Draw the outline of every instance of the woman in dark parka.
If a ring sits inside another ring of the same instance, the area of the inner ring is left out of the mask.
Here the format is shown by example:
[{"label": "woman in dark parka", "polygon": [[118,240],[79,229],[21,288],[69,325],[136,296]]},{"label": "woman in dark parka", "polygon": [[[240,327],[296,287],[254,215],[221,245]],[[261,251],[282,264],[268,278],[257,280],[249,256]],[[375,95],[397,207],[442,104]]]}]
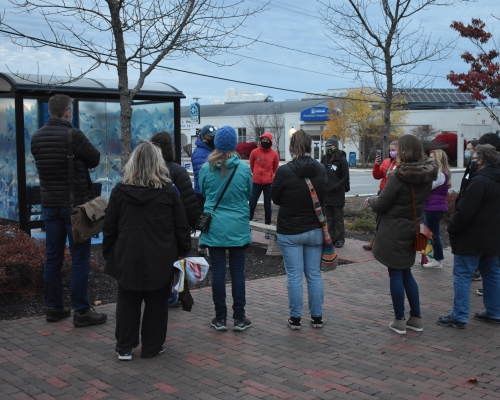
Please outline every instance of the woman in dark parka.
[{"label": "woman in dark parka", "polygon": [[340,248],[344,245],[345,239],[344,207],[345,205],[345,192],[346,188],[349,184],[349,170],[346,158],[346,153],[338,148],[339,144],[337,139],[329,138],[326,142],[325,146],[326,154],[322,157],[321,162],[325,167],[327,172],[328,182],[326,196],[324,202],[325,215],[328,223],[328,230],[336,248]]},{"label": "woman in dark parka", "polygon": [[[420,311],[419,293],[418,286],[411,272],[411,268],[414,264],[416,253],[414,249],[415,229],[414,214],[412,198],[412,185],[415,193],[416,213],[417,224],[423,223],[423,210],[432,187],[432,182],[436,179],[438,168],[436,163],[429,160],[424,152],[420,141],[414,135],[402,135],[398,141],[398,165],[390,176],[384,189],[379,196],[370,197],[366,201],[378,215],[376,231],[376,238],[372,251],[375,258],[384,265],[388,267],[390,280],[390,288],[395,317],[389,328],[399,334],[405,334],[407,328],[416,331],[423,331],[423,326]],[[405,323],[404,310],[405,292],[410,306],[410,319]]]},{"label": "woman in dark parka", "polygon": [[115,349],[119,360],[131,360],[133,348],[139,346],[139,332],[141,317],[141,304],[145,303],[141,329],[142,345],[141,358],[151,358],[164,351],[164,344],[166,337],[168,314],[167,302],[171,289],[171,282],[173,274],[173,263],[189,252],[191,243],[190,236],[190,228],[180,196],[168,177],[168,171],[159,148],[149,142],[142,142],[132,153],[124,169],[122,180],[112,191],[105,219],[103,233],[103,255],[106,260],[105,273],[118,280],[118,292],[115,335],[117,341]]}]

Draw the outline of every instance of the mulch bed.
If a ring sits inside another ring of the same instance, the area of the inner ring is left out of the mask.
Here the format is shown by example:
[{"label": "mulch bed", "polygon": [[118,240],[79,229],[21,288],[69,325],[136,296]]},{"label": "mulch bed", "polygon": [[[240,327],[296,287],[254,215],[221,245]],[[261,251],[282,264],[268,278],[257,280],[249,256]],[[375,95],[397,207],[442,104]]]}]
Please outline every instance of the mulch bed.
[{"label": "mulch bed", "polygon": [[[0,320],[11,320],[26,317],[45,315],[45,308],[43,286],[30,296],[24,296],[20,294],[6,294],[0,293]],[[246,255],[245,273],[247,280],[252,280],[277,276],[285,275],[285,271],[282,257],[266,256],[267,245],[252,243],[247,250]],[[115,280],[99,271],[91,270],[89,277],[89,299],[92,305],[96,301],[106,304],[116,302],[117,294],[117,285]],[[346,231],[346,237],[370,242],[375,233],[352,232]],[[70,306],[69,290],[70,286],[70,272],[63,275],[63,283],[65,290],[65,305]],[[100,267],[104,266],[101,250],[101,245],[92,245],[92,256],[99,261]],[[259,204],[254,215],[254,220],[258,222],[264,222],[263,206]],[[211,286],[211,272],[209,271],[205,280],[199,284],[195,285],[190,284],[190,288]],[[358,197],[347,198],[347,203],[351,206],[356,206],[364,200]],[[442,236],[445,247],[449,245],[448,235],[442,225]],[[273,215],[272,224],[276,224],[278,207],[273,205]],[[194,240],[191,255],[197,255],[197,244]],[[350,264],[348,261],[340,260],[340,264]],[[227,282],[230,282],[229,272],[226,278]]]}]

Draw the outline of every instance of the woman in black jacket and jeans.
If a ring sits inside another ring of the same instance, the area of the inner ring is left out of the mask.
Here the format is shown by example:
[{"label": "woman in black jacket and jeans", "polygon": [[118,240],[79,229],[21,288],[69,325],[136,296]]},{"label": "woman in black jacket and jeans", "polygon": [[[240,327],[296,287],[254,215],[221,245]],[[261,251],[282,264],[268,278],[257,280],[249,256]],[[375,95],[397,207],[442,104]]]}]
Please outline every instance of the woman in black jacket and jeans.
[{"label": "woman in black jacket and jeans", "polygon": [[328,181],[326,197],[324,203],[325,216],[327,220],[329,233],[336,248],[341,248],[345,241],[345,229],[344,218],[345,194],[346,188],[349,184],[349,171],[345,153],[338,148],[338,140],[330,137],[325,143],[326,154],[322,157],[321,162],[325,167],[327,173]]},{"label": "woman in black jacket and jeans", "polygon": [[[173,273],[173,263],[189,253],[191,242],[189,225],[180,196],[168,177],[168,171],[159,148],[149,142],[142,142],[132,153],[124,169],[122,180],[112,191],[105,219],[103,233],[103,255],[106,260],[105,273],[118,280],[118,296],[116,310],[116,350],[119,360],[131,360],[133,348],[139,346],[139,328],[141,328],[142,343],[141,358],[151,358],[163,352],[167,329],[168,311],[167,303],[170,292]],[[143,300],[145,304],[141,327],[141,308]]]},{"label": "woman in black jacket and jeans", "polygon": [[309,188],[304,178],[309,178],[316,192],[319,201],[322,205],[325,197],[327,179],[324,166],[310,156],[312,139],[302,129],[294,133],[290,141],[290,151],[294,156],[293,160],[278,168],[271,187],[272,202],[280,206],[277,221],[277,239],[281,249],[287,276],[287,283],[290,317],[287,322],[291,329],[298,330],[301,326],[301,316],[303,308],[303,275],[307,278],[308,302],[312,326],[316,328],[321,328],[323,323],[322,317],[323,313],[322,307],[324,298],[324,293],[320,267],[324,238],[321,224],[316,213]]}]

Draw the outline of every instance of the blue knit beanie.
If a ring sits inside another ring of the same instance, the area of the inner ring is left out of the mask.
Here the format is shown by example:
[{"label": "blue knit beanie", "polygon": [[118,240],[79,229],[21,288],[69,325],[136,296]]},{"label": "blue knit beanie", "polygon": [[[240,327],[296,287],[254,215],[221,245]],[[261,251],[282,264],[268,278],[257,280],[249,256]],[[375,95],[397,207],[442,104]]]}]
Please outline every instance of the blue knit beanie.
[{"label": "blue knit beanie", "polygon": [[215,136],[214,140],[214,144],[216,149],[222,152],[231,152],[235,151],[238,141],[236,131],[230,126],[223,126],[218,129]]}]

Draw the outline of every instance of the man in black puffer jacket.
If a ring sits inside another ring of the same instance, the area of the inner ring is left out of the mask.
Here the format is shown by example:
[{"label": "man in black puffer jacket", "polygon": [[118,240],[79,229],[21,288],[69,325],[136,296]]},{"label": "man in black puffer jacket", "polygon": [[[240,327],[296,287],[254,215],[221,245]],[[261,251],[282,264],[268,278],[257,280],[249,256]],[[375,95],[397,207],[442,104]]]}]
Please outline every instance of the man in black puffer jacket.
[{"label": "man in black puffer jacket", "polygon": [[464,190],[460,194],[452,220],[447,228],[454,257],[454,266],[453,270],[455,295],[452,313],[447,316],[437,318],[436,322],[440,325],[462,329],[466,326],[470,309],[470,290],[472,275],[479,268],[483,281],[483,301],[486,311],[474,314],[474,319],[485,322],[500,324],[500,273],[498,255],[498,243],[500,243],[500,214],[498,210],[498,200],[500,196],[500,171],[496,166],[500,156],[493,146],[487,144],[476,146],[474,155],[471,159],[470,170],[472,177]]},{"label": "man in black puffer jacket", "polygon": [[[87,180],[88,168],[94,168],[99,164],[100,153],[88,140],[82,132],[71,125],[72,117],[72,99],[65,95],[55,95],[49,99],[48,108],[50,117],[45,125],[34,134],[31,141],[31,149],[39,175],[41,190],[41,199],[46,232],[46,259],[44,267],[45,299],[47,307],[46,318],[47,322],[56,322],[71,315],[71,310],[63,305],[62,268],[66,238],[68,238],[72,259],[71,294],[72,307],[74,311],[73,324],[78,327],[105,323],[108,316],[96,312],[90,306],[88,298],[88,276],[90,268],[90,258],[91,240],[84,243],[73,243],[70,215],[73,207],[83,204],[88,200],[89,190]],[[70,205],[70,195],[68,173],[68,131],[72,128],[74,159],[74,201]]]}]

